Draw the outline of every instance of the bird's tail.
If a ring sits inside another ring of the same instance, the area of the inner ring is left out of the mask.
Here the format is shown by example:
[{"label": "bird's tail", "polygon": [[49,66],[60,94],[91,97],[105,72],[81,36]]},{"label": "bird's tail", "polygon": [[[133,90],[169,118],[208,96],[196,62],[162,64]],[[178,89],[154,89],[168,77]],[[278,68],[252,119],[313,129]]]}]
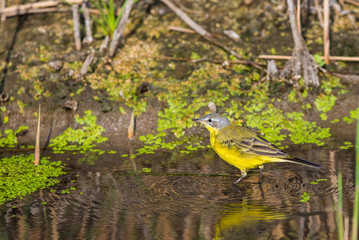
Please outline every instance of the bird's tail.
[{"label": "bird's tail", "polygon": [[319,168],[322,169],[322,167],[320,165],[313,163],[309,161],[298,158],[284,158],[286,159],[282,159],[288,162],[299,164],[305,165],[308,166],[315,168]]}]

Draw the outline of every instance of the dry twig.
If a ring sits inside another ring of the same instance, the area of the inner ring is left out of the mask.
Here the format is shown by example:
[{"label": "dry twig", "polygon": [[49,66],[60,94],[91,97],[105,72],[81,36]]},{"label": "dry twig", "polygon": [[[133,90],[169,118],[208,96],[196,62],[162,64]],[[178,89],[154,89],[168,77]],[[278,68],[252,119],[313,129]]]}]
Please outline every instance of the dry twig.
[{"label": "dry twig", "polygon": [[94,53],[92,53],[88,55],[80,71],[80,73],[83,77],[86,73],[87,74],[89,67],[90,66],[92,62],[94,57]]},{"label": "dry twig", "polygon": [[346,0],[344,1],[354,5],[359,6],[359,2],[354,0]]},{"label": "dry twig", "polygon": [[257,65],[262,69],[264,68],[259,65],[264,65],[266,64],[251,61],[247,60],[214,60],[202,58],[198,60],[193,60],[189,58],[180,58],[165,56],[158,56],[154,58],[165,60],[180,61],[185,61],[195,63],[204,62],[204,61],[213,63],[225,65],[226,64],[236,64],[253,65],[251,66]]},{"label": "dry twig", "polygon": [[[355,62],[359,61],[359,57],[355,57],[337,56],[329,56],[329,59],[333,61],[348,61]],[[289,60],[293,57],[292,56],[278,55],[259,55],[259,58],[266,59],[284,60]],[[324,56],[322,56],[321,57],[324,61]]]},{"label": "dry twig", "polygon": [[134,0],[127,0],[125,3],[124,10],[121,17],[120,21],[114,33],[113,34],[113,38],[111,44],[110,43],[109,56],[111,58],[113,58],[115,54],[115,52],[117,48],[123,33],[125,27],[129,18],[130,13],[132,9],[134,2]]},{"label": "dry twig", "polygon": [[81,44],[80,27],[79,10],[79,6],[75,4],[72,7],[73,12],[73,16],[74,34],[75,42],[76,46],[76,50],[81,50]]},{"label": "dry twig", "polygon": [[13,17],[23,15],[34,14],[38,14],[56,12],[69,12],[73,10],[70,8],[48,7],[50,8],[44,8],[32,9],[17,11],[12,12],[8,13],[5,15],[3,16],[9,17]]},{"label": "dry twig", "polygon": [[[197,34],[197,32],[191,29],[175,26],[168,26],[168,30],[170,30],[180,32],[192,34]],[[214,37],[218,38],[225,37],[219,34],[210,34]]]},{"label": "dry twig", "polygon": [[[64,3],[64,1],[41,1],[43,2],[38,2],[25,4],[21,5],[14,5],[6,8],[0,9],[0,14],[3,15],[8,16],[8,14],[21,13],[25,13],[30,10],[32,9],[36,9],[53,7],[57,6],[62,3]],[[83,0],[67,0],[66,3],[73,4],[81,4]]]}]

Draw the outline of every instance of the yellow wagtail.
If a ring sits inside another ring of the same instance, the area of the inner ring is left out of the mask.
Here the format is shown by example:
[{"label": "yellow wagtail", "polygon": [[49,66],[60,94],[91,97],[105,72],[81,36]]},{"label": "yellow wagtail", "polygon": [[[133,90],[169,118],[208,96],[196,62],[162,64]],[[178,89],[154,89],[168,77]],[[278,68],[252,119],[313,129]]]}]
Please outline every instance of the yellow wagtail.
[{"label": "yellow wagtail", "polygon": [[321,168],[321,166],[317,164],[298,158],[292,157],[263,138],[246,128],[232,124],[226,117],[216,113],[211,113],[202,118],[192,120],[194,120],[204,124],[210,133],[210,141],[211,145],[217,154],[224,160],[230,164],[240,169],[242,176],[233,183],[236,184],[242,180],[247,174],[247,170],[254,168],[259,166],[260,170],[259,182],[260,182],[264,163],[277,162],[291,162],[317,168]]}]

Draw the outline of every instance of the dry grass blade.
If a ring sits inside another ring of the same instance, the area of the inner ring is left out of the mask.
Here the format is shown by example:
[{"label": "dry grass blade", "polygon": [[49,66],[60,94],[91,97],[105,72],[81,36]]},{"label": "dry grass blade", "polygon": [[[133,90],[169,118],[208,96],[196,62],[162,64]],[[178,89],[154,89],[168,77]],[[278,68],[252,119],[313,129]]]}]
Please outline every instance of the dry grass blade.
[{"label": "dry grass blade", "polygon": [[131,139],[133,138],[135,130],[135,115],[133,110],[131,117],[130,122],[128,129],[128,138]]}]

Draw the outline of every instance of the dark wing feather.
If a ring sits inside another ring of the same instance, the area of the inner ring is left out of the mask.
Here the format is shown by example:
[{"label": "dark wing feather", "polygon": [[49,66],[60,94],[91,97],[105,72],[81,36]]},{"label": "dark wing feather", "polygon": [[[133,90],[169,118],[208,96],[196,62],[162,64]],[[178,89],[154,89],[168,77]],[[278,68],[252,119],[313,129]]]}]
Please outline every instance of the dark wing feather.
[{"label": "dark wing feather", "polygon": [[243,151],[243,152],[264,156],[279,158],[289,158],[288,154],[278,148],[263,138],[262,138],[258,136],[254,137],[239,139],[233,139],[232,145],[237,147]]},{"label": "dark wing feather", "polygon": [[220,134],[217,135],[216,140],[226,147],[230,148],[235,147],[240,151],[248,154],[252,154],[262,156],[266,156],[276,158],[291,158],[288,154],[278,148],[265,139],[259,136],[253,132],[246,128],[238,126],[231,125],[231,126],[225,128],[221,130]]},{"label": "dark wing feather", "polygon": [[223,138],[222,143],[222,144],[228,147],[228,148],[235,147],[239,149],[241,151],[247,153],[263,156],[278,158],[289,158],[288,154],[284,152],[275,146],[265,139],[254,134],[253,135],[246,137],[237,137],[229,139],[224,140]]}]

